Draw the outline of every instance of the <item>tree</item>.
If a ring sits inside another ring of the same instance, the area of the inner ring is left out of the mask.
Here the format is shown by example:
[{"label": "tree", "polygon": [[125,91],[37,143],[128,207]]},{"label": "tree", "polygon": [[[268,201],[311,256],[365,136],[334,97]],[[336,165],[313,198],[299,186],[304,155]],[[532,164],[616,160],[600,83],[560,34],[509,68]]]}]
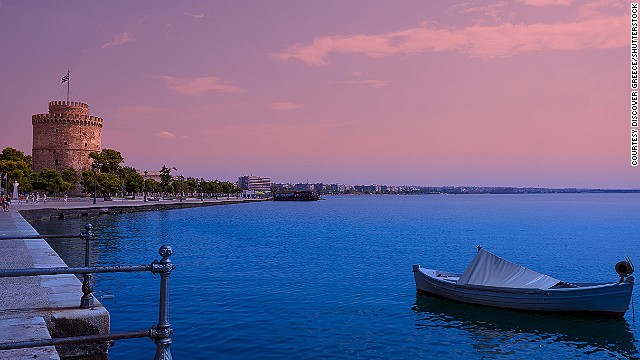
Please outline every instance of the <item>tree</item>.
[{"label": "tree", "polygon": [[20,191],[31,191],[32,189],[31,180],[33,172],[31,166],[31,157],[24,155],[24,153],[13,148],[7,147],[0,154],[0,174],[8,174],[8,179],[4,180],[10,184],[14,181],[18,181],[20,185]]},{"label": "tree", "polygon": [[66,191],[73,185],[63,180],[61,175],[57,170],[44,168],[38,175],[36,180],[32,186],[37,190],[41,190],[47,193],[51,193],[55,196],[56,193]]},{"label": "tree", "polygon": [[70,184],[74,185],[78,184],[79,180],[79,178],[78,174],[74,169],[70,168],[67,169],[62,171],[61,176],[63,180]]},{"label": "tree", "polygon": [[82,191],[85,193],[93,193],[94,185],[94,178],[96,178],[94,172],[90,170],[86,170],[82,172],[80,183],[82,187]]},{"label": "tree", "polygon": [[120,190],[123,185],[123,181],[119,178],[117,174],[109,173],[97,173],[97,189],[99,193],[105,196],[115,193]]},{"label": "tree", "polygon": [[122,177],[124,185],[125,192],[136,193],[143,191],[144,182],[144,178],[137,172],[135,168],[125,166],[121,168]]},{"label": "tree", "polygon": [[87,170],[82,173],[82,178],[80,182],[85,193],[93,193],[94,189],[94,178],[95,180],[95,185],[97,193],[96,195],[101,194],[102,196],[106,196],[116,192],[123,186],[123,181],[119,178],[117,174],[105,173],[99,173],[95,174],[91,171]]},{"label": "tree", "polygon": [[103,149],[100,153],[96,152],[92,152],[88,155],[94,160],[94,163],[99,166],[99,171],[103,173],[109,173],[113,174],[118,172],[120,168],[120,165],[124,160],[120,152],[110,149]]},{"label": "tree", "polygon": [[161,178],[160,185],[163,193],[166,193],[168,189],[169,184],[170,184],[172,179],[171,172],[173,170],[177,170],[175,167],[171,168],[172,167],[167,168],[164,164],[162,168],[160,171],[160,180]]},{"label": "tree", "polygon": [[31,157],[29,156],[25,156],[23,152],[20,151],[10,147],[8,147],[4,149],[0,155],[0,160],[9,160],[19,162],[24,162],[29,166],[31,166]]},{"label": "tree", "polygon": [[153,179],[146,179],[144,183],[145,185],[144,190],[148,193],[157,193],[161,191],[161,187],[159,183]]},{"label": "tree", "polygon": [[184,184],[186,190],[184,191],[190,194],[194,194],[197,190],[198,186],[198,182],[196,179],[192,178],[188,178]]}]

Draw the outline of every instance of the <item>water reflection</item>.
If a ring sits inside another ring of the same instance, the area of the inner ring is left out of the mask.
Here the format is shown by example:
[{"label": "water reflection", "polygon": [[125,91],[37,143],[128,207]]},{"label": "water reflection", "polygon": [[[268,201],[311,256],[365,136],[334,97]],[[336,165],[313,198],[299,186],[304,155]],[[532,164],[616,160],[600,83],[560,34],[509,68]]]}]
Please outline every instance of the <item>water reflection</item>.
[{"label": "water reflection", "polygon": [[428,329],[440,333],[444,330],[462,330],[473,339],[472,347],[479,353],[488,357],[511,355],[520,350],[524,351],[546,347],[547,355],[550,347],[563,345],[572,348],[581,354],[585,353],[627,358],[637,358],[639,354],[632,330],[624,318],[613,318],[599,316],[537,313],[493,308],[461,303],[437,297],[417,293],[413,309],[416,315],[415,324],[417,330]]}]

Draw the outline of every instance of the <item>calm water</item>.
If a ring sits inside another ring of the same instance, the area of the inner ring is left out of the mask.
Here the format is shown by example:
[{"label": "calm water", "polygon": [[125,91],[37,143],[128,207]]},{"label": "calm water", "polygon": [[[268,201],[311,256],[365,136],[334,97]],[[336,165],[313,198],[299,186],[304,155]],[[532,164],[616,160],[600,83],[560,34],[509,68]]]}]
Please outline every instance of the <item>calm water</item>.
[{"label": "calm water", "polygon": [[[613,265],[627,254],[640,266],[639,232],[640,196],[627,194],[573,194],[569,195],[359,196],[329,197],[324,201],[305,203],[271,202],[106,216],[89,219],[95,225],[102,241],[95,247],[97,264],[144,264],[158,257],[157,248],[164,243],[173,245],[176,269],[171,276],[171,320],[174,330],[172,350],[175,359],[387,358],[398,359],[435,358],[639,358],[640,331],[630,311],[621,319],[538,314],[472,306],[416,294],[410,265],[462,272],[475,253],[475,245],[480,244],[492,252],[533,269],[567,281],[609,281],[617,278]],[[111,313],[113,332],[147,328],[157,321],[158,277],[148,274],[97,274],[96,294]],[[153,357],[154,345],[149,339],[119,341],[110,351],[111,359],[140,359]],[[88,218],[37,223],[35,228],[44,233],[78,233]],[[77,265],[82,257],[82,247],[73,242],[54,245],[69,265]],[[633,302],[640,304],[637,290]]]}]

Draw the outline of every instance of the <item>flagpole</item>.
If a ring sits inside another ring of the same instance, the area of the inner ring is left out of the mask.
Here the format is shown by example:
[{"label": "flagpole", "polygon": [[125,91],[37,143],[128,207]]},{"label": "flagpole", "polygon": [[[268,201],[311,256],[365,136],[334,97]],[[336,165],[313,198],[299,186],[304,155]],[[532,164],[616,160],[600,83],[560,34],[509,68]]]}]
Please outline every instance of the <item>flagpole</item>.
[{"label": "flagpole", "polygon": [[70,79],[69,74],[70,76],[70,71],[68,68],[67,81],[67,102],[69,102],[70,92]]}]

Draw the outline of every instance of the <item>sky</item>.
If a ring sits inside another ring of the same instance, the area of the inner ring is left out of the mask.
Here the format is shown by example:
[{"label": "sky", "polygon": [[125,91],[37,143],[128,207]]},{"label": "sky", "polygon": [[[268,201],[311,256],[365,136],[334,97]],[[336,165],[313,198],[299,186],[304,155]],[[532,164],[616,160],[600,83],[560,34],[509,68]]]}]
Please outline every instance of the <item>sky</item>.
[{"label": "sky", "polygon": [[165,165],[178,168],[176,175],[235,181],[239,175],[269,176],[275,182],[315,182],[357,184],[625,188],[640,188],[640,168],[630,166],[630,11],[628,2],[607,0],[424,1],[418,0],[284,1],[56,1],[0,0],[0,78],[0,148],[13,147],[30,154],[32,146],[31,115],[48,112],[48,101],[66,99],[66,85],[60,81],[70,68],[71,100],[89,103],[91,115],[103,117],[102,147],[120,150],[127,166],[152,171]]}]

